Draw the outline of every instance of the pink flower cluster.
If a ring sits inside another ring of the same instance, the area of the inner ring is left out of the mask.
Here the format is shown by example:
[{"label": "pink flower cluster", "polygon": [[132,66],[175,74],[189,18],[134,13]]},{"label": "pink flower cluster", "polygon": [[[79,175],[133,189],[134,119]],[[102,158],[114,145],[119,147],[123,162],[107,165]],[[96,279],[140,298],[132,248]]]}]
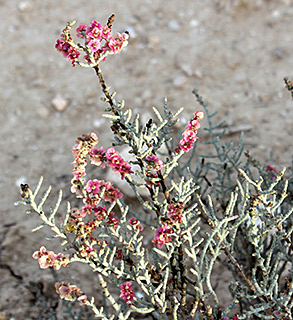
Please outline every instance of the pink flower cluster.
[{"label": "pink flower cluster", "polygon": [[97,200],[101,198],[108,202],[112,203],[116,200],[122,197],[124,195],[116,188],[114,188],[112,184],[108,181],[106,182],[103,180],[93,179],[95,180],[89,180],[86,185],[85,188],[86,192],[90,195],[90,199],[86,198],[85,197],[85,202],[89,201],[89,206],[95,206]]},{"label": "pink flower cluster", "polygon": [[113,168],[115,174],[121,173],[121,179],[123,180],[126,174],[130,174],[134,172],[132,170],[131,172],[131,167],[128,162],[123,160],[123,159],[119,154],[114,148],[108,148],[107,151],[103,148],[99,148],[99,149],[94,147],[90,152],[91,163],[95,165],[100,166],[105,169],[106,165]]},{"label": "pink flower cluster", "polygon": [[39,250],[40,251],[35,251],[32,256],[34,259],[38,259],[39,265],[41,269],[45,269],[49,267],[53,267],[54,269],[59,270],[62,266],[66,267],[68,264],[69,260],[69,256],[65,256],[61,253],[56,254],[52,251],[47,251],[45,247],[41,246]]},{"label": "pink flower cluster", "polygon": [[87,52],[84,58],[90,65],[93,61],[98,62],[105,59],[108,54],[115,54],[119,53],[128,44],[128,40],[129,36],[128,33],[118,33],[114,38],[111,34],[111,28],[107,25],[103,26],[99,23],[97,21],[93,20],[89,25],[81,24],[79,26],[76,30],[77,36],[85,39],[85,48],[81,46],[77,46],[73,45],[72,39],[69,32],[71,28],[68,26],[64,29],[60,39],[58,39],[55,48],[64,55],[67,59],[72,61],[73,66],[78,62],[78,58],[80,54],[78,50]]},{"label": "pink flower cluster", "polygon": [[194,142],[198,139],[197,134],[196,136],[198,130],[200,127],[200,121],[204,118],[204,114],[203,111],[198,111],[194,113],[193,114],[193,120],[189,121],[186,129],[183,133],[183,137],[179,142],[177,146],[174,151],[178,154],[181,149],[185,152],[187,152],[193,148],[193,146]]},{"label": "pink flower cluster", "polygon": [[123,180],[126,174],[134,173],[131,171],[131,167],[128,163],[127,161],[124,161],[117,151],[113,148],[109,148],[106,153],[105,155],[107,159],[107,165],[113,168],[114,172],[116,173],[120,173],[121,175],[121,179]]},{"label": "pink flower cluster", "polygon": [[57,51],[62,53],[65,58],[67,58],[67,60],[71,60],[73,68],[75,66],[80,54],[78,50],[77,50],[71,45],[66,41],[67,37],[63,34],[61,34],[61,38],[57,40],[55,47]]},{"label": "pink flower cluster", "polygon": [[169,204],[167,209],[167,213],[169,217],[173,224],[174,223],[178,223],[176,222],[182,223],[182,219],[183,215],[182,214],[184,206],[185,205],[181,202],[177,203],[173,203]]},{"label": "pink flower cluster", "polygon": [[[86,195],[83,199],[84,205],[81,210],[75,208],[71,210],[71,216],[76,218],[81,219],[88,215],[94,213],[96,222],[106,219],[107,224],[111,225],[115,227],[118,223],[118,219],[115,218],[113,212],[108,213],[108,212],[105,206],[103,207],[99,206],[100,199],[103,199],[104,201],[112,203],[123,196],[122,193],[109,182],[102,181],[96,179],[92,180],[89,180],[85,187]],[[80,222],[78,226],[80,227]]]},{"label": "pink flower cluster", "polygon": [[86,175],[86,171],[85,169],[87,164],[87,160],[86,159],[87,155],[98,142],[98,138],[96,134],[95,133],[91,133],[87,135],[83,135],[77,138],[76,143],[73,148],[72,152],[74,159],[73,163],[74,167],[73,174],[74,177],[71,182],[72,184],[71,192],[76,193],[81,193],[82,191],[82,186],[79,184],[83,184],[82,180],[81,179]]},{"label": "pink flower cluster", "polygon": [[171,240],[172,240],[170,235],[173,233],[173,230],[171,226],[165,224],[165,225],[161,227],[156,230],[155,239],[151,241],[153,241],[156,244],[158,248],[160,248],[165,244],[171,242]]},{"label": "pink flower cluster", "polygon": [[133,301],[135,295],[134,295],[131,283],[130,282],[126,282],[126,283],[121,284],[121,292],[120,296],[125,302],[129,302]]},{"label": "pink flower cluster", "polygon": [[[128,162],[124,160],[114,148],[109,148],[106,152],[104,148],[96,148],[95,146],[98,142],[98,138],[95,133],[90,133],[87,135],[83,135],[78,138],[72,152],[74,159],[73,163],[74,167],[73,173],[74,177],[72,180],[72,186],[71,190],[73,193],[77,193],[81,194],[84,186],[84,181],[81,179],[86,175],[87,157],[89,154],[92,164],[105,168],[106,165],[113,168],[115,173],[120,173],[122,179],[124,179],[125,175],[133,173],[133,171],[131,171],[131,167]],[[99,193],[102,187],[106,188],[104,200],[112,202],[116,199],[121,197],[123,195],[121,193],[116,191],[109,182],[94,180],[94,183],[96,186],[96,190],[94,193]],[[93,183],[93,181],[89,182],[89,183]],[[87,186],[89,189],[89,184]]]},{"label": "pink flower cluster", "polygon": [[63,282],[57,282],[55,285],[56,291],[58,295],[59,293],[60,298],[63,299],[71,301],[75,301],[76,299],[81,302],[81,305],[86,303],[88,302],[87,297],[84,293],[82,293],[80,289],[77,286],[68,284],[62,281]]},{"label": "pink flower cluster", "polygon": [[[145,173],[146,177],[146,184],[151,188],[155,185],[159,186],[158,172],[159,171],[161,170],[164,164],[162,160],[161,160],[155,155],[150,155],[145,158],[145,161],[147,165],[147,169]],[[153,179],[157,179],[158,181],[152,181]]]}]

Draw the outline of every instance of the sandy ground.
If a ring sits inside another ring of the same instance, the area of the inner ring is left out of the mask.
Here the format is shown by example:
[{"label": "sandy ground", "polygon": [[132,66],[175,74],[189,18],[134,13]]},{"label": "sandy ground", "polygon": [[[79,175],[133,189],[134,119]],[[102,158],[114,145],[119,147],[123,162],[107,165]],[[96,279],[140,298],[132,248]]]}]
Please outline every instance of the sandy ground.
[{"label": "sandy ground", "polygon": [[[1,84],[0,88],[1,104],[1,152],[0,165],[2,172],[0,179],[1,196],[0,257],[0,319],[49,319],[42,310],[40,298],[36,298],[36,283],[42,283],[45,300],[56,303],[56,297],[52,289],[53,280],[49,272],[41,271],[31,255],[43,242],[43,231],[31,234],[30,229],[38,223],[36,216],[24,214],[24,207],[14,207],[13,203],[19,199],[19,184],[25,182],[33,186],[43,174],[46,186],[51,184],[56,191],[61,187],[68,195],[72,169],[71,149],[78,135],[94,131],[98,134],[102,145],[107,148],[111,142],[111,133],[101,116],[105,105],[100,99],[101,92],[93,70],[72,67],[54,48],[54,43],[67,21],[76,20],[80,23],[88,23],[92,18],[105,23],[112,12],[116,14],[115,31],[129,30],[131,37],[129,45],[121,55],[109,58],[102,67],[107,82],[128,105],[137,111],[150,116],[152,106],[161,107],[163,98],[167,97],[171,110],[185,106],[184,116],[188,118],[198,107],[191,91],[195,86],[210,106],[210,111],[218,111],[218,119],[227,121],[228,126],[235,128],[244,125],[252,129],[245,133],[245,144],[255,158],[265,164],[269,159],[270,151],[273,151],[275,165],[280,168],[289,164],[292,159],[293,110],[290,95],[284,88],[283,76],[293,77],[292,32],[293,4],[292,0],[244,0],[240,1],[186,0],[177,1],[141,0],[136,1],[50,0],[6,1],[0,0],[0,21],[1,35],[0,44]],[[61,111],[56,110],[53,103],[55,97],[62,97],[68,105]]]}]

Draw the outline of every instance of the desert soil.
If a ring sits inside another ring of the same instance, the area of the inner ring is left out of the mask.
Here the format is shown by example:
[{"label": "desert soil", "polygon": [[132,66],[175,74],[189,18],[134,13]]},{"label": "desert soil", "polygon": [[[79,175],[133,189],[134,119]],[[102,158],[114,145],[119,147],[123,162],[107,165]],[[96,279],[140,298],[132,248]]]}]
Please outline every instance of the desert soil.
[{"label": "desert soil", "polygon": [[[110,147],[112,137],[107,121],[102,118],[105,103],[100,100],[102,94],[93,70],[73,67],[53,47],[67,21],[76,20],[80,23],[86,23],[94,19],[104,23],[112,12],[116,17],[113,29],[117,31],[129,30],[131,36],[128,48],[120,55],[109,57],[102,67],[106,81],[117,94],[117,98],[126,100],[126,105],[142,113],[145,120],[152,115],[152,107],[162,108],[163,97],[168,97],[168,103],[171,110],[184,106],[183,121],[199,108],[191,91],[196,87],[210,107],[210,111],[218,111],[218,120],[225,120],[229,129],[245,128],[245,144],[253,156],[264,164],[268,162],[272,150],[274,163],[278,169],[289,165],[292,159],[293,110],[291,96],[284,88],[283,77],[293,77],[293,39],[292,34],[293,4],[292,0],[221,0],[185,0],[177,1],[141,0],[135,1],[125,0],[101,1],[85,0],[9,0],[0,0],[0,26],[2,36],[0,40],[1,87],[1,173],[0,182],[1,193],[0,258],[0,319],[50,319],[41,304],[51,304],[58,308],[53,287],[54,280],[49,270],[41,271],[31,255],[43,243],[49,248],[56,248],[55,243],[44,240],[44,235],[50,231],[31,233],[31,229],[38,224],[37,216],[24,214],[24,207],[14,207],[14,202],[20,199],[19,184],[24,182],[34,187],[40,176],[44,176],[44,185],[53,185],[53,200],[60,187],[68,196],[72,169],[71,149],[77,136],[93,131],[98,134],[101,146]],[[77,267],[69,278],[72,284],[79,275]],[[229,137],[237,142],[238,134]]]}]

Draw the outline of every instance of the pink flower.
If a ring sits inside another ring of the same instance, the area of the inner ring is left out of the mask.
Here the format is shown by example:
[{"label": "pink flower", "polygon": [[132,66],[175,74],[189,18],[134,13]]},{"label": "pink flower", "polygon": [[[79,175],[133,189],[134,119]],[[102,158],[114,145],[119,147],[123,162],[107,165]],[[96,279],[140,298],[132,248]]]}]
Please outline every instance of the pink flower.
[{"label": "pink flower", "polygon": [[119,222],[117,218],[113,217],[114,213],[115,212],[111,212],[108,216],[107,224],[115,228],[118,226]]},{"label": "pink flower", "polygon": [[[116,37],[111,37],[111,29],[107,25],[103,26],[94,19],[89,25],[84,24],[80,24],[78,28],[76,29],[76,33],[79,38],[86,38],[86,42],[89,49],[93,55],[93,59],[100,62],[105,60],[107,54],[114,54],[118,53],[128,44],[128,40],[129,36],[128,33],[117,34]],[[83,51],[83,48],[78,46],[74,44],[72,38],[70,34],[70,28],[68,25],[62,32],[61,38],[57,40],[55,47],[57,50],[63,54],[63,56],[72,61],[72,65],[75,66],[78,62],[80,51]],[[88,53],[85,52],[83,59],[89,64],[93,63],[89,57]]]},{"label": "pink flower", "polygon": [[58,39],[55,46],[56,49],[63,54],[63,56],[67,58],[67,60],[71,60],[72,61],[72,65],[75,66],[76,62],[77,61],[80,54],[77,50],[66,41],[62,38],[60,39]]},{"label": "pink flower", "polygon": [[110,49],[112,54],[114,54],[119,53],[122,49],[124,47],[128,44],[128,42],[127,40],[129,36],[125,33],[120,34],[119,32],[116,37],[117,38],[110,37],[107,44]]},{"label": "pink flower", "polygon": [[67,266],[69,260],[69,256],[64,256],[60,253],[56,254],[52,251],[47,251],[45,247],[41,246],[39,250],[40,251],[35,251],[32,256],[34,259],[38,259],[39,265],[41,269],[45,269],[49,267],[53,267],[54,269],[59,270],[62,265]]},{"label": "pink flower", "polygon": [[122,250],[118,249],[116,249],[115,257],[114,260],[122,260],[123,256],[124,256]]},{"label": "pink flower", "polygon": [[183,133],[184,139],[187,143],[194,143],[198,137],[197,137],[195,132],[192,130],[187,130]]},{"label": "pink flower", "polygon": [[200,127],[200,122],[197,120],[193,120],[189,122],[188,123],[188,128],[193,131],[196,132]]},{"label": "pink flower", "polygon": [[88,43],[88,45],[91,51],[94,52],[98,51],[100,49],[100,45],[101,45],[100,41],[96,39],[91,39]]},{"label": "pink flower", "polygon": [[270,173],[270,178],[272,179],[276,178],[276,177],[278,174],[278,172],[276,168],[272,164],[268,163],[265,168],[264,171]]},{"label": "pink flower", "polygon": [[84,293],[82,296],[81,294],[80,298],[79,296],[77,300],[80,301],[80,305],[83,305],[87,303],[88,302],[87,297]]},{"label": "pink flower", "polygon": [[185,152],[186,152],[192,149],[193,147],[193,146],[192,142],[185,141],[187,140],[183,138],[183,140],[182,138],[179,142],[179,148]]},{"label": "pink flower", "polygon": [[165,244],[171,242],[171,240],[172,240],[170,235],[173,233],[172,227],[168,225],[164,225],[156,230],[155,239],[151,241],[153,241],[156,244],[158,248],[160,248]]},{"label": "pink flower", "polygon": [[100,181],[104,184],[102,184],[105,188],[105,193],[104,191],[103,198],[104,200],[112,203],[118,199],[123,197],[123,195],[118,189],[113,187],[113,185],[109,182]]},{"label": "pink flower", "polygon": [[80,210],[77,208],[73,208],[70,213],[71,215],[72,216],[78,218],[84,218],[82,217],[86,216],[87,213],[85,212],[86,211]]},{"label": "pink flower", "polygon": [[46,251],[46,247],[42,246],[39,251],[35,251],[32,256],[34,259],[38,259],[39,265],[41,269],[45,269],[49,267],[53,267],[53,265],[56,259],[56,256],[54,252],[52,251]]},{"label": "pink flower", "polygon": [[99,180],[95,179],[93,180],[89,180],[85,188],[85,189],[88,193],[99,194],[101,190],[100,188],[101,186],[101,182]]},{"label": "pink flower", "polygon": [[109,161],[113,160],[111,159],[119,154],[118,153],[114,148],[108,148],[105,157],[106,155],[107,160]]},{"label": "pink flower", "polygon": [[132,225],[134,226],[141,231],[143,230],[143,228],[141,224],[140,225],[140,221],[133,217],[134,218],[131,218],[128,222]]},{"label": "pink flower", "polygon": [[101,148],[98,149],[94,147],[90,152],[91,163],[97,166],[102,166],[100,167],[105,168],[107,159],[105,155],[106,154],[105,149],[101,147]]},{"label": "pink flower", "polygon": [[163,161],[159,159],[156,155],[146,156],[146,160],[148,163],[149,167],[154,169],[155,171],[159,171],[163,166]]},{"label": "pink flower", "polygon": [[94,20],[90,23],[90,25],[87,29],[86,33],[87,39],[88,41],[93,38],[99,40],[101,39],[102,35],[103,28],[101,24]]},{"label": "pink flower", "polygon": [[93,209],[95,215],[97,220],[99,221],[104,219],[108,214],[107,210],[105,206],[103,207],[99,206],[99,207]]},{"label": "pink flower", "polygon": [[61,282],[57,282],[55,285],[56,291],[58,295],[59,293],[60,298],[63,299],[71,301],[75,301],[77,299],[82,303],[80,304],[85,304],[87,301],[87,296],[83,293],[81,291],[77,286],[73,285],[67,284],[63,281]]},{"label": "pink flower", "polygon": [[133,301],[135,295],[134,295],[131,283],[130,282],[126,282],[126,283],[121,284],[121,292],[120,296],[124,301],[128,303],[132,301]]},{"label": "pink flower", "polygon": [[85,36],[85,33],[88,27],[88,26],[84,24],[80,24],[78,28],[76,30],[77,37],[82,38],[86,37]]},{"label": "pink flower", "polygon": [[102,33],[101,35],[103,39],[108,40],[108,38],[109,38],[111,34],[111,30],[108,26],[104,26],[103,31],[102,29]]},{"label": "pink flower", "polygon": [[201,109],[200,111],[197,111],[193,113],[193,119],[196,120],[201,121],[204,117],[204,113]]}]

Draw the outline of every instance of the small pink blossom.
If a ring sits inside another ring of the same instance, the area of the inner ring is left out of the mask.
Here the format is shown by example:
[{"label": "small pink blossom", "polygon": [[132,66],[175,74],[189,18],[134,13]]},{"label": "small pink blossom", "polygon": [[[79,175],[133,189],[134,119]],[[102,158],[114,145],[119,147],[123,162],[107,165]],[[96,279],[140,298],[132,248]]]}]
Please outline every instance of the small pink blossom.
[{"label": "small pink blossom", "polygon": [[196,120],[201,121],[204,117],[204,113],[201,109],[200,111],[197,111],[193,113],[193,119]]},{"label": "small pink blossom", "polygon": [[88,43],[88,45],[91,51],[94,52],[98,51],[100,49],[100,45],[101,45],[100,41],[96,39],[91,39]]},{"label": "small pink blossom", "polygon": [[[80,24],[78,28],[76,29],[76,33],[79,38],[86,38],[86,42],[88,47],[92,54],[91,60],[89,57],[88,52],[85,52],[83,59],[90,65],[93,61],[100,62],[105,60],[108,54],[117,54],[128,44],[128,40],[129,36],[127,32],[123,33],[119,33],[114,37],[111,36],[111,27],[108,27],[108,25],[103,26],[94,19],[89,25],[84,24]],[[57,50],[63,54],[63,56],[72,61],[72,65],[75,66],[79,61],[80,51],[84,51],[82,47],[74,44],[72,38],[70,34],[70,28],[68,25],[62,32],[61,38],[57,40],[55,47]]]},{"label": "small pink blossom", "polygon": [[91,163],[97,166],[102,166],[100,167],[104,168],[106,167],[106,163],[107,159],[105,155],[106,154],[105,149],[101,147],[102,148],[98,148],[100,149],[94,147],[90,152]]},{"label": "small pink blossom", "polygon": [[133,217],[134,218],[131,218],[128,222],[132,225],[134,226],[141,231],[143,230],[143,229],[142,225],[141,225],[139,220]]},{"label": "small pink blossom", "polygon": [[105,191],[103,195],[103,199],[106,201],[111,202],[111,203],[117,200],[118,199],[123,197],[123,195],[118,189],[113,187],[113,186],[110,182],[106,182],[102,181],[104,188],[105,186]]},{"label": "small pink blossom", "polygon": [[82,210],[80,210],[77,208],[73,208],[70,213],[71,215],[72,216],[76,218],[84,218],[82,217],[86,216],[87,213]]},{"label": "small pink blossom", "polygon": [[155,239],[151,241],[153,241],[156,244],[158,248],[161,248],[163,245],[172,241],[171,236],[170,236],[173,232],[172,228],[168,225],[164,225],[156,230]]},{"label": "small pink blossom", "polygon": [[86,37],[85,36],[85,33],[88,27],[88,26],[84,24],[80,24],[78,28],[76,30],[77,37],[82,38]]},{"label": "small pink blossom", "polygon": [[187,130],[183,133],[184,139],[187,143],[194,143],[198,137],[197,137],[195,132],[192,130]]},{"label": "small pink blossom", "polygon": [[193,131],[196,132],[200,127],[200,122],[197,120],[191,120],[193,121],[189,121],[188,124],[188,128]]},{"label": "small pink blossom", "polygon": [[120,296],[124,301],[128,303],[132,301],[133,301],[135,295],[134,295],[131,283],[130,282],[126,282],[126,283],[121,284],[121,292]]},{"label": "small pink blossom", "polygon": [[272,164],[268,163],[265,168],[264,171],[270,173],[270,175],[271,179],[277,178],[276,177],[278,174],[278,172],[276,168]]},{"label": "small pink blossom", "polygon": [[104,219],[108,214],[107,210],[105,206],[103,207],[99,206],[99,207],[93,209],[93,211],[95,215],[97,220],[99,221]]},{"label": "small pink blossom", "polygon": [[163,161],[159,159],[156,155],[150,155],[146,157],[146,160],[148,164],[149,168],[153,168],[156,171],[160,171],[163,166]]},{"label": "small pink blossom", "polygon": [[122,250],[118,249],[116,249],[115,257],[114,260],[122,260],[123,256],[124,256]]},{"label": "small pink blossom", "polygon": [[108,40],[111,34],[111,30],[108,26],[104,26],[103,30],[102,31],[101,35],[103,39]]},{"label": "small pink blossom", "polygon": [[108,216],[107,224],[115,228],[118,226],[119,222],[117,218],[113,217],[114,213],[115,212],[111,212]]},{"label": "small pink blossom", "polygon": [[101,182],[99,180],[95,179],[93,180],[89,180],[85,188],[85,189],[88,193],[99,194],[101,191]]},{"label": "small pink blossom", "polygon": [[179,148],[185,152],[186,152],[192,149],[193,147],[193,146],[192,142],[186,141],[186,139],[181,139],[179,142]]}]

